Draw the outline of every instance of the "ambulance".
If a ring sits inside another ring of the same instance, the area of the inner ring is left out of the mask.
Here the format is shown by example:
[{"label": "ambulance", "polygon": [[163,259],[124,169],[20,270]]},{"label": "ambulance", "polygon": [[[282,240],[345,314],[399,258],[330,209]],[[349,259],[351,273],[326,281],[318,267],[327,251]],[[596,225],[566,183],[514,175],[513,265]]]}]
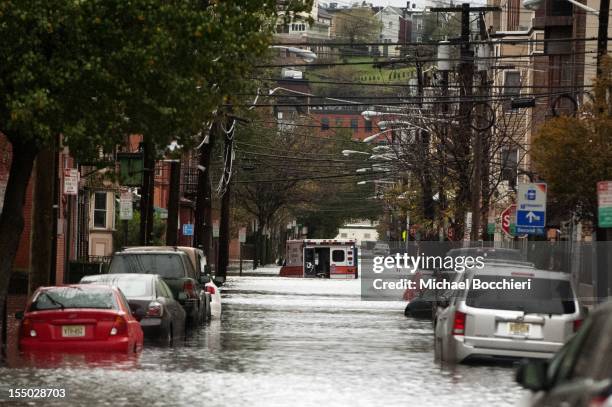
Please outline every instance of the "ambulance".
[{"label": "ambulance", "polygon": [[280,271],[280,277],[328,278],[333,279],[354,279],[358,278],[358,252],[355,240],[306,239],[308,240],[289,240],[286,244],[286,259],[284,264]]}]

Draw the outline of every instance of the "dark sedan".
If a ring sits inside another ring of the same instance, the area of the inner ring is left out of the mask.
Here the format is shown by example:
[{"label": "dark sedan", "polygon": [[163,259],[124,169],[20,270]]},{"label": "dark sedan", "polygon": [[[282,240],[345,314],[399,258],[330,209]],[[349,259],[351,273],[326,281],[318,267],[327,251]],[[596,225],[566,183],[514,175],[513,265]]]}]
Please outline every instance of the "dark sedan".
[{"label": "dark sedan", "polygon": [[81,283],[91,283],[107,285],[118,287],[127,299],[132,312],[140,322],[146,340],[158,341],[170,345],[176,339],[184,337],[186,313],[183,308],[174,298],[170,289],[161,277],[155,274],[142,274],[130,273],[128,274],[108,274],[87,276],[82,278]]}]

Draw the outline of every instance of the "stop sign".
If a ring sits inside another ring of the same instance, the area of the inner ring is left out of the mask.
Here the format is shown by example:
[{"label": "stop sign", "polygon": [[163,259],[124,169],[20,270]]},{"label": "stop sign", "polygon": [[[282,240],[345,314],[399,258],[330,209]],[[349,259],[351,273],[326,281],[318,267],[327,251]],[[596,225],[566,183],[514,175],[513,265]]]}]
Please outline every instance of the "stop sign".
[{"label": "stop sign", "polygon": [[512,234],[510,228],[511,223],[516,211],[516,206],[517,205],[513,204],[512,205],[505,209],[501,214],[501,227],[502,231],[506,233],[507,235],[512,236]]}]

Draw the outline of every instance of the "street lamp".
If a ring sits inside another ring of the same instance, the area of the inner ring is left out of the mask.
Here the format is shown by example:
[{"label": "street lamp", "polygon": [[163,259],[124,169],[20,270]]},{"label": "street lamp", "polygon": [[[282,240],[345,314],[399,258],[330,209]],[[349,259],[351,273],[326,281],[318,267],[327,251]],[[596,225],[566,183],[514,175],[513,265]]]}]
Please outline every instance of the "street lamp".
[{"label": "street lamp", "polygon": [[368,152],[359,151],[355,150],[342,150],[342,154],[345,156],[348,156],[352,154],[361,154],[370,155],[370,153]]},{"label": "street lamp", "polygon": [[383,184],[395,184],[395,182],[394,181],[380,180],[365,180],[363,181],[358,181],[357,184],[360,185],[364,185],[368,183]]},{"label": "street lamp", "polygon": [[287,46],[273,45],[268,48],[283,49],[295,54],[306,62],[309,63],[314,61],[318,57],[315,53],[309,50],[295,47]]},{"label": "street lamp", "polygon": [[367,137],[362,140],[364,143],[368,143],[374,140],[380,136],[394,129],[386,129],[378,133],[376,133]]},{"label": "street lamp", "polygon": [[[545,1],[546,0],[523,0],[523,5],[527,10],[535,11],[542,7]],[[566,0],[576,6],[592,14],[599,15],[599,11],[585,5],[575,0]]]}]

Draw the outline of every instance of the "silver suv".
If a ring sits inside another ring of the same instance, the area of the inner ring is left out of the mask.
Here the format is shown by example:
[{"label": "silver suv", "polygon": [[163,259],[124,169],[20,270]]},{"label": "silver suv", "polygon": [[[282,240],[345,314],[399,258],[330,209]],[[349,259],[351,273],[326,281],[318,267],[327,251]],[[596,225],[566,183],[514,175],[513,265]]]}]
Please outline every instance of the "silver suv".
[{"label": "silver suv", "polygon": [[434,328],[435,354],[437,359],[448,362],[463,362],[469,359],[494,358],[550,358],[569,338],[578,328],[584,316],[568,274],[557,272],[537,270],[530,264],[486,263],[482,270],[472,269],[458,275],[454,281],[455,289],[448,292],[437,311]]}]

